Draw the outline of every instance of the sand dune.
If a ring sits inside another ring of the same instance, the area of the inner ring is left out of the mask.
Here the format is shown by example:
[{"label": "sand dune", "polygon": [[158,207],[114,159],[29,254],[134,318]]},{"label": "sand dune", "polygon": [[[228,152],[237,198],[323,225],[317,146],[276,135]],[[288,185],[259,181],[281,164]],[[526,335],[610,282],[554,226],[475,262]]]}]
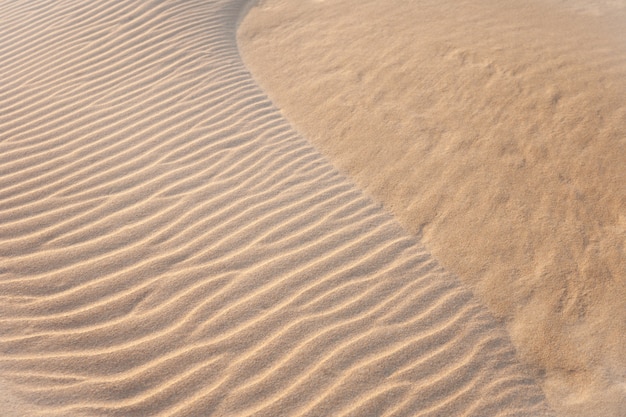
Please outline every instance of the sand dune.
[{"label": "sand dune", "polygon": [[523,361],[534,369],[551,403],[567,415],[626,416],[626,3],[622,0],[387,1],[361,0],[305,1],[268,0],[249,12],[238,33],[245,63],[290,121],[340,168],[395,215],[443,265],[469,284],[497,317],[504,319]]},{"label": "sand dune", "polygon": [[529,416],[552,415],[537,384],[519,361],[502,324],[494,319],[454,275],[446,272],[395,220],[340,173],[304,138],[295,132],[254,81],[240,59],[235,38],[236,23],[247,5],[242,1],[76,1],[0,2],[0,388],[2,415],[57,416],[366,416]]}]

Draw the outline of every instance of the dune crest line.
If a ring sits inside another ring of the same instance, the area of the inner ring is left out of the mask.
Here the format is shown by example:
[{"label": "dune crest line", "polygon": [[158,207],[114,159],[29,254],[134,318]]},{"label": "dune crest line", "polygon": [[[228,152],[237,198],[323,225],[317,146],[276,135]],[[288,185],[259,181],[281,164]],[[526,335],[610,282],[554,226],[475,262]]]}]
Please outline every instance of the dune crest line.
[{"label": "dune crest line", "polygon": [[493,314],[504,321],[523,362],[535,371],[551,404],[566,415],[623,417],[626,412],[626,47],[626,0],[470,0],[448,1],[420,0],[346,0],[312,1],[266,0],[250,11],[239,27],[238,38],[243,60],[284,116],[344,173],[386,207],[448,269],[469,286]]},{"label": "dune crest line", "polygon": [[152,1],[0,1],[0,382],[2,413],[36,416],[552,416],[542,391],[519,363],[506,331],[453,275],[446,272],[396,221],[345,177],[285,120],[243,66],[236,43],[236,25],[247,4],[244,0]]}]

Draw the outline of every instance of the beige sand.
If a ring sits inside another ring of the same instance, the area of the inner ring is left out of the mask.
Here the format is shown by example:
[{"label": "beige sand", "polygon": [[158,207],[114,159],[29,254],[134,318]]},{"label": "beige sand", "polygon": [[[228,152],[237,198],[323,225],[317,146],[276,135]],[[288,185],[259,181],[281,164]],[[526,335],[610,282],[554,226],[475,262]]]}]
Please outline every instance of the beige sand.
[{"label": "beige sand", "polygon": [[239,31],[239,42],[245,62],[288,119],[344,172],[389,209],[445,266],[459,275],[506,325],[522,359],[534,369],[551,403],[566,415],[626,416],[626,1],[466,1],[344,0],[308,1],[266,0],[248,14]]},{"label": "beige sand", "polygon": [[0,413],[27,416],[553,416],[534,378],[519,362],[506,330],[455,276],[443,270],[417,240],[335,168],[283,118],[245,68],[237,50],[236,25],[246,4],[239,0],[121,1],[0,1]]}]

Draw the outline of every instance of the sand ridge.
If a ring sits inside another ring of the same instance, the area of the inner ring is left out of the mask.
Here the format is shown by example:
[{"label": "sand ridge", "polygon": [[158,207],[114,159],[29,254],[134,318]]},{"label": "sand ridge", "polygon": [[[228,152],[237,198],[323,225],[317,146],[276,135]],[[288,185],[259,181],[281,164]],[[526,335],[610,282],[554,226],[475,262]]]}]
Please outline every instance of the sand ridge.
[{"label": "sand ridge", "polygon": [[245,1],[67,1],[0,1],[0,311],[0,401],[5,410],[28,416],[451,416],[553,416],[534,378],[520,365],[505,329],[455,276],[447,272],[395,220],[338,171],[284,119],[242,63],[234,36]]},{"label": "sand ridge", "polygon": [[445,267],[457,273],[506,324],[523,360],[535,369],[551,402],[568,415],[624,415],[626,398],[626,158],[626,1],[613,1],[384,1],[305,1],[267,0],[251,11],[240,27],[239,39],[244,61],[286,117],[340,168],[396,216],[405,228],[420,238]]}]

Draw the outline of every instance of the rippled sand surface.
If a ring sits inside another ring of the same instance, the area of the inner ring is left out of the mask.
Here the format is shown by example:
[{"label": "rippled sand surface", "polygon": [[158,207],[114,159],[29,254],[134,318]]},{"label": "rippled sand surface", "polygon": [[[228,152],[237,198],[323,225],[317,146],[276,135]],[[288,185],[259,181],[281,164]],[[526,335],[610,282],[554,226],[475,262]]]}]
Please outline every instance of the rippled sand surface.
[{"label": "rippled sand surface", "polygon": [[506,326],[520,358],[535,374],[551,404],[566,415],[623,416],[626,411],[626,98],[626,1],[505,1],[410,1],[342,0],[308,1],[265,0],[250,11],[239,30],[239,42],[246,64],[285,116],[338,167],[378,201],[449,270],[457,274]]},{"label": "rippled sand surface", "polygon": [[455,275],[446,271],[416,237],[407,232],[394,217],[347,178],[283,117],[241,62],[235,29],[248,4],[240,0],[166,1],[0,1],[0,415],[13,416],[553,416],[535,376],[521,362],[505,328]]}]

